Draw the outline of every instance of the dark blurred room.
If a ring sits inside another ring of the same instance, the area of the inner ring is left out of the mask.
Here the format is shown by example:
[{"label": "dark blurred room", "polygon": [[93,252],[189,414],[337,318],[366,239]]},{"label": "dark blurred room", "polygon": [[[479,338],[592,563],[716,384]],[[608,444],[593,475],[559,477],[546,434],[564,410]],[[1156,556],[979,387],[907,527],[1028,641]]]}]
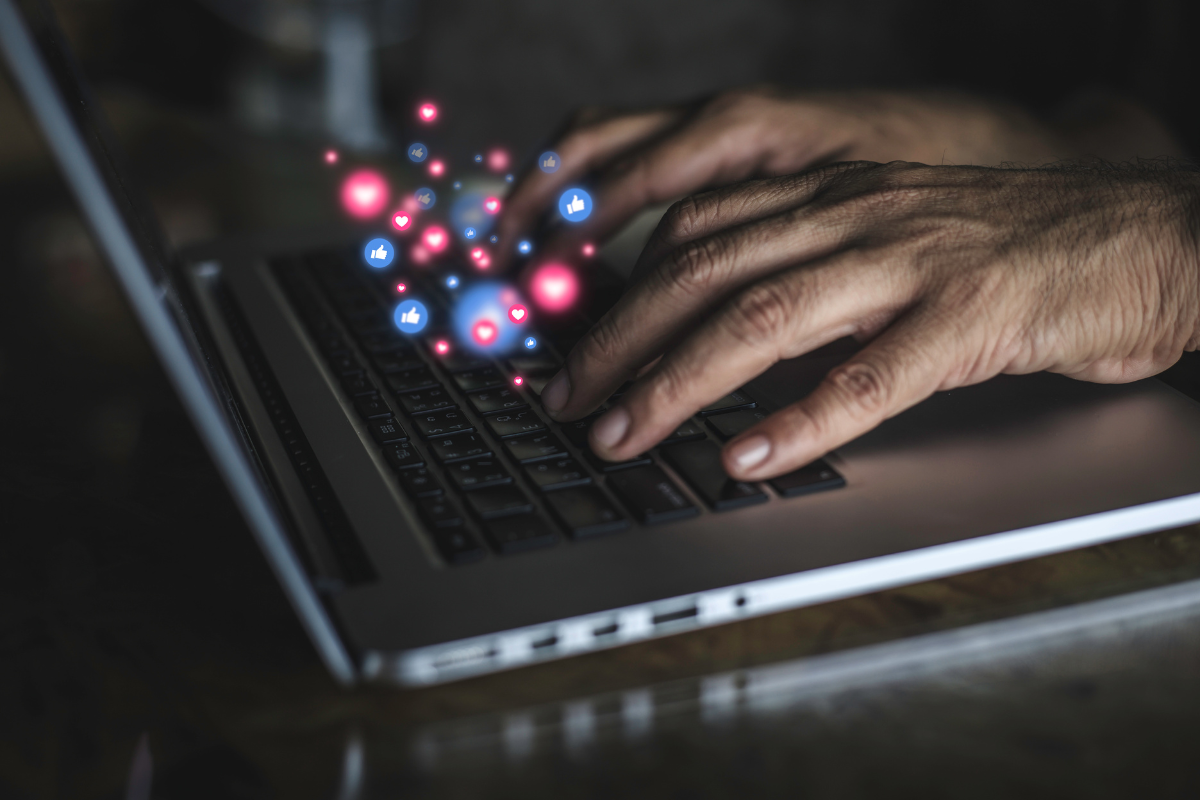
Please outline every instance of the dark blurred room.
[{"label": "dark blurred room", "polygon": [[[11,798],[509,797],[972,796],[1192,797],[1200,793],[1196,724],[1200,709],[1200,604],[1092,617],[1074,627],[983,633],[962,650],[879,651],[878,669],[805,666],[803,659],[949,633],[1200,578],[1200,528],[1193,525],[427,689],[340,688],[328,677],[140,329],[7,71],[0,73],[0,555],[0,796]],[[415,178],[403,148],[420,135],[464,171],[475,154],[503,148],[519,177],[580,107],[631,108],[698,103],[725,90],[766,84],[789,90],[953,90],[1013,104],[1067,132],[1124,112],[1191,157],[1200,150],[1200,106],[1195,101],[1200,5],[1182,0],[947,2],[943,0],[590,0],[578,3],[372,0],[51,0],[55,12],[173,246],[186,248],[221,236],[345,229],[336,180],[321,155],[335,148],[344,164],[374,165],[403,184]],[[604,254],[627,272],[665,206],[659,204]],[[428,99],[440,105],[437,133],[422,133],[412,109]],[[487,175],[484,185],[505,192],[504,175]]]}]

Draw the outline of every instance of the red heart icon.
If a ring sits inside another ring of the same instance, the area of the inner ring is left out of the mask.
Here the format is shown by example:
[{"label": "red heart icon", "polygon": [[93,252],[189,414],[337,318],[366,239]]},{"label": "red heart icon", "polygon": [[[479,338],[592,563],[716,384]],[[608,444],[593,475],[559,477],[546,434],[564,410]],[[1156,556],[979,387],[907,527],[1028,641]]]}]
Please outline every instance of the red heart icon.
[{"label": "red heart icon", "polygon": [[491,214],[497,213],[500,207],[500,203],[498,199],[494,198],[488,198],[484,203],[484,207],[487,212]]},{"label": "red heart icon", "polygon": [[487,319],[479,322],[473,327],[472,334],[477,343],[484,345],[488,345],[492,343],[496,337],[498,331],[495,325]]},{"label": "red heart icon", "polygon": [[393,221],[394,227],[400,230],[405,230],[410,226],[411,218],[408,214],[401,213],[394,216]]},{"label": "red heart icon", "polygon": [[528,310],[522,305],[517,304],[511,307],[508,312],[511,320],[515,323],[521,323],[526,316]]}]

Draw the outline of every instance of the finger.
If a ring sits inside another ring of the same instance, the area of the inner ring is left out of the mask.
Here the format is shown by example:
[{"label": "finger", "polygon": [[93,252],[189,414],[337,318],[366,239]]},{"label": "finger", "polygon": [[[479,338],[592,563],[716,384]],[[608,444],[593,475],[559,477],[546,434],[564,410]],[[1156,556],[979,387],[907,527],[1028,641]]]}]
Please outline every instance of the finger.
[{"label": "finger", "polygon": [[[782,213],[687,244],[650,271],[644,279],[635,284],[569,353],[564,369],[548,383],[541,398],[547,411],[558,419],[573,419],[591,412],[639,368],[663,352],[668,344],[707,310],[746,283],[783,268],[831,253],[853,234],[854,216],[847,217],[834,209],[818,209],[804,205],[819,183],[791,178],[792,196],[798,206]],[[753,185],[745,191],[755,194],[760,187]],[[790,179],[773,179],[786,184]]]},{"label": "finger", "polygon": [[561,160],[561,166],[555,173],[546,173],[535,165],[524,174],[507,197],[500,217],[497,222],[498,246],[497,266],[506,267],[518,238],[529,231],[535,221],[563,188],[633,146],[676,124],[686,111],[680,108],[668,108],[623,115],[581,127],[565,135],[553,148]]},{"label": "finger", "polygon": [[658,367],[628,390],[617,405],[592,426],[592,447],[599,456],[617,461],[630,458],[657,444],[697,410],[741,386],[778,361],[803,354],[867,325],[877,329],[913,300],[917,281],[912,271],[890,270],[860,250],[797,267],[751,286],[663,357]]},{"label": "finger", "polygon": [[774,414],[728,443],[722,456],[727,473],[739,480],[759,480],[783,474],[805,465],[866,432],[938,391],[958,384],[951,376],[958,371],[961,327],[940,323],[928,313],[913,313],[902,318],[862,351],[830,372],[823,381],[808,397]]}]

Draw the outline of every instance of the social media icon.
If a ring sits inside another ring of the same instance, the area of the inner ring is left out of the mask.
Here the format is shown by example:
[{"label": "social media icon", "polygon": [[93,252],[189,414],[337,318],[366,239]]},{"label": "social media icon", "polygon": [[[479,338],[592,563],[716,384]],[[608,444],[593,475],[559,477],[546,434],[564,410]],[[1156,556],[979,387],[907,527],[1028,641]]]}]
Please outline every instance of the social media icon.
[{"label": "social media icon", "polygon": [[509,318],[515,323],[519,324],[525,321],[528,311],[523,305],[517,304],[510,307],[508,314]]},{"label": "social media icon", "polygon": [[472,336],[476,343],[483,346],[491,345],[495,340],[499,332],[496,324],[489,320],[484,319],[477,322],[472,328]]},{"label": "social media icon", "polygon": [[524,345],[526,349],[532,350],[537,347],[537,341],[535,337],[529,336],[524,341]]},{"label": "social media icon", "polygon": [[395,256],[395,246],[387,240],[382,238],[377,238],[370,241],[366,246],[364,251],[367,264],[372,267],[379,269],[385,268],[391,264]]},{"label": "social media icon", "polygon": [[517,245],[517,250],[520,255],[529,255],[532,251],[533,247],[531,242],[528,240],[520,240]]},{"label": "social media icon", "polygon": [[481,154],[475,154],[474,159],[475,163],[482,163],[483,161],[483,155]]},{"label": "social media icon", "polygon": [[462,185],[461,181],[455,181],[453,184],[453,188],[456,190],[461,190],[462,186]]},{"label": "social media icon", "polygon": [[494,244],[498,243],[499,239],[499,235],[493,234],[489,237],[489,242],[493,244]]},{"label": "social media icon", "polygon": [[464,237],[469,240],[471,240],[475,238],[477,234],[476,228],[471,227],[467,227],[464,231]]},{"label": "social media icon", "polygon": [[501,204],[498,198],[493,197],[489,197],[484,201],[483,206],[485,211],[490,214],[496,214],[499,212]]},{"label": "social media icon", "polygon": [[437,118],[438,110],[435,104],[427,102],[419,106],[418,111],[418,116],[420,120],[427,123],[432,122]]},{"label": "social media icon", "polygon": [[561,162],[557,153],[551,151],[547,151],[539,156],[538,163],[539,167],[543,172],[550,173],[554,173],[560,168]]},{"label": "social media icon", "polygon": [[454,275],[448,275],[445,280],[445,284],[447,288],[454,289],[458,287],[460,282],[458,277]]},{"label": "social media icon", "polygon": [[428,311],[421,302],[414,300],[407,300],[400,303],[396,308],[393,314],[394,323],[401,332],[412,335],[419,333],[427,326],[429,319]]},{"label": "social media icon", "polygon": [[428,148],[422,143],[417,142],[410,145],[408,149],[408,156],[412,162],[419,163],[424,162],[428,156]]},{"label": "social media icon", "polygon": [[393,214],[392,221],[393,227],[400,231],[406,231],[411,227],[412,219],[411,215],[403,211],[399,211]]},{"label": "social media icon", "polygon": [[560,196],[559,209],[564,219],[570,222],[580,222],[586,219],[592,211],[592,198],[587,192],[579,188],[569,188]]},{"label": "social media icon", "polygon": [[413,196],[418,205],[425,210],[433,208],[436,202],[436,195],[433,190],[426,187],[424,187],[417,190]]},{"label": "social media icon", "polygon": [[505,175],[505,181],[508,183],[512,183],[514,182],[514,178],[515,176],[511,173],[509,173]]}]

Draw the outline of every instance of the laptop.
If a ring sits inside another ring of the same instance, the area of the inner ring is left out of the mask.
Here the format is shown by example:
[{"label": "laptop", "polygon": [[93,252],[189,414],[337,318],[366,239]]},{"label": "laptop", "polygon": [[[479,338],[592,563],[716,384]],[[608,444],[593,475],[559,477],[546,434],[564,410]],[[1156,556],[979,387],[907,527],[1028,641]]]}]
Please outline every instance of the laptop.
[{"label": "laptop", "polygon": [[[1200,405],[1156,378],[1126,385],[1095,385],[1046,374],[999,377],[981,385],[938,394],[813,464],[769,482],[742,485],[726,478],[716,457],[722,441],[806,393],[847,351],[840,344],[778,365],[743,388],[701,410],[667,440],[633,461],[611,465],[592,456],[585,443],[588,420],[558,425],[542,411],[537,392],[573,344],[620,292],[620,282],[597,265],[583,271],[591,298],[585,309],[547,324],[528,321],[536,348],[492,355],[469,351],[445,323],[472,283],[458,253],[425,270],[405,269],[406,253],[383,271],[365,264],[362,239],[302,247],[220,241],[188,257],[167,249],[44,2],[0,0],[0,45],[9,68],[146,334],[324,663],[339,682],[380,681],[415,687],[474,676],[1200,521]],[[417,335],[403,333],[413,299],[433,322]],[[446,281],[456,268],[464,283]]]}]

